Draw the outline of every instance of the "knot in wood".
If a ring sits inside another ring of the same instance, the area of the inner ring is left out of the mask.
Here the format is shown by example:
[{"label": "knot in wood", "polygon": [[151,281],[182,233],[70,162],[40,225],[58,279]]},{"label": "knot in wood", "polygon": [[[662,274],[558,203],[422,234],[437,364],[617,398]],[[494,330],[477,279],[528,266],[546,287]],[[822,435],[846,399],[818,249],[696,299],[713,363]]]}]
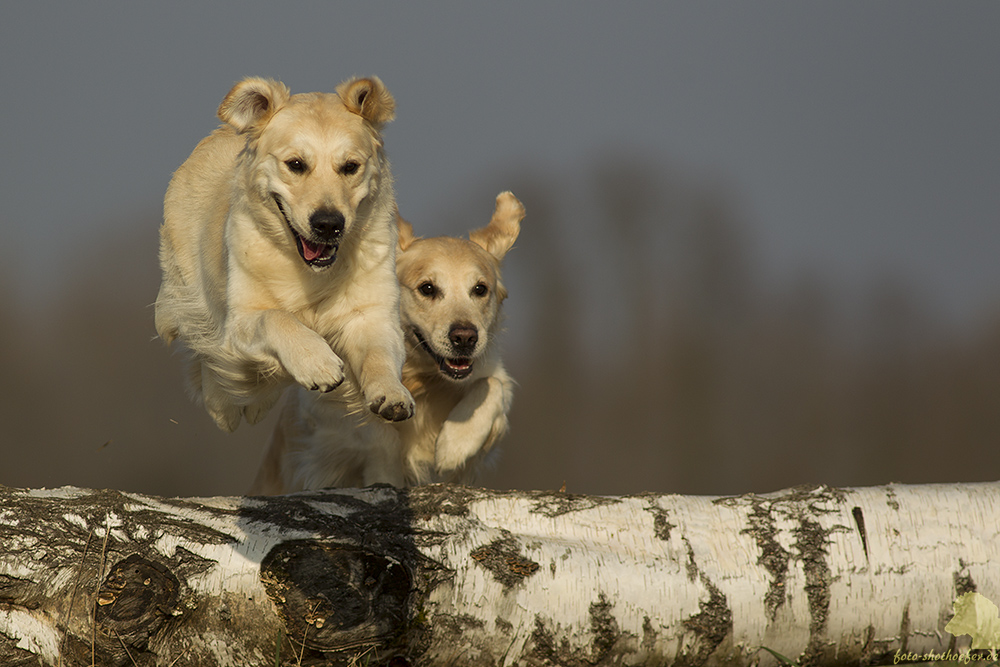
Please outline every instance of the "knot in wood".
[{"label": "knot in wood", "polygon": [[401,632],[407,620],[407,603],[412,585],[412,578],[407,567],[393,559],[353,546],[308,540],[294,540],[280,544],[270,551],[261,564],[261,580],[269,596],[278,609],[289,637],[311,649],[322,651],[335,651],[383,643]]},{"label": "knot in wood", "polygon": [[150,640],[161,628],[176,606],[179,586],[177,579],[167,566],[148,560],[136,553],[113,565],[98,591],[95,618],[104,648],[116,656],[121,650],[121,644],[131,649],[144,650]]}]

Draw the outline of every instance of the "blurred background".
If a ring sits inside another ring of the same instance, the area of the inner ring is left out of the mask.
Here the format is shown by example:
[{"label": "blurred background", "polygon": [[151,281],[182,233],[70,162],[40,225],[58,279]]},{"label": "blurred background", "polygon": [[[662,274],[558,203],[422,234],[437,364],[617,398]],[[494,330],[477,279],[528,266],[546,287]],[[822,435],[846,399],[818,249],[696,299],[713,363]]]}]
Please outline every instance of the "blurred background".
[{"label": "blurred background", "polygon": [[8,6],[0,30],[0,230],[0,485],[41,487],[67,484],[172,495],[241,494],[251,483],[271,422],[224,435],[183,393],[181,355],[154,338],[152,305],[158,289],[157,234],[165,185],[196,143],[216,126],[215,109],[234,82],[249,74],[279,78],[295,92],[329,91],[349,76],[377,74],[397,99],[397,120],[385,131],[401,209],[421,235],[460,234],[488,222],[496,193],[510,188],[528,207],[522,235],[507,260],[507,366],[520,384],[502,458],[482,482],[486,486],[613,494],[647,491],[710,494],[764,492],[802,483],[853,485],[1000,480],[1000,52],[1000,6],[994,2],[680,3],[649,2],[421,3],[110,2],[53,3],[44,0]]}]

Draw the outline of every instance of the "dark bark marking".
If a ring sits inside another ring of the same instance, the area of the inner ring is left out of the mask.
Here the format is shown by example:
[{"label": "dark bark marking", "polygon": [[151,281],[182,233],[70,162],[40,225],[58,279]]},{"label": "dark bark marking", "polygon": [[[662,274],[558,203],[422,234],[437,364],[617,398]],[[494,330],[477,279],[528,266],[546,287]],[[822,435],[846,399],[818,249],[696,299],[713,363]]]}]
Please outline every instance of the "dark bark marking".
[{"label": "dark bark marking", "polygon": [[788,598],[785,586],[790,558],[789,552],[780,545],[776,538],[777,532],[773,515],[769,506],[765,506],[763,499],[755,497],[751,500],[753,509],[749,514],[750,526],[740,532],[752,536],[760,550],[757,563],[766,569],[772,577],[765,598],[765,606],[769,619],[773,621],[778,611]]},{"label": "dark bark marking", "polygon": [[705,664],[711,655],[732,631],[733,627],[732,612],[729,608],[726,596],[703,574],[699,573],[700,580],[709,593],[708,599],[699,602],[699,612],[681,622],[684,628],[695,635],[695,639],[685,652],[678,654],[674,662],[677,667],[695,667]]},{"label": "dark bark marking", "polygon": [[483,492],[474,488],[457,485],[439,484],[431,484],[412,488],[406,491],[408,498],[408,504],[414,518],[418,520],[426,520],[443,514],[463,517],[468,515],[468,504],[482,496]]},{"label": "dark bark marking", "polygon": [[557,656],[554,633],[546,626],[540,615],[535,615],[535,626],[530,638],[532,648],[531,655],[541,661],[542,664],[547,664],[552,665],[556,664]]},{"label": "dark bark marking", "polygon": [[893,510],[898,511],[900,507],[897,497],[893,488],[887,486],[886,491],[887,500],[886,501],[888,506]]},{"label": "dark bark marking", "polygon": [[686,547],[687,557],[686,569],[688,580],[693,583],[698,579],[699,573],[692,546],[686,537],[683,537],[683,541]]},{"label": "dark bark marking", "polygon": [[861,508],[857,506],[852,508],[852,515],[859,535],[862,542],[864,553],[866,558],[866,562],[869,561],[868,543],[863,513]]},{"label": "dark bark marking", "polygon": [[573,648],[567,636],[558,641],[553,630],[540,615],[535,615],[535,626],[529,638],[527,658],[527,664],[557,667],[587,667],[620,664],[617,659],[619,652],[615,650],[620,640],[638,641],[635,635],[621,631],[612,613],[613,605],[602,592],[596,601],[590,603],[589,610],[591,639],[589,646]]},{"label": "dark bark marking", "polygon": [[565,514],[592,509],[596,507],[614,504],[621,502],[618,498],[572,494],[561,492],[536,492],[534,495],[535,503],[530,511],[535,514],[540,514],[550,518],[554,518]]},{"label": "dark bark marking", "polygon": [[538,563],[520,554],[520,544],[511,535],[507,534],[505,536],[473,550],[470,554],[474,561],[489,571],[498,582],[508,589],[518,584],[535,573],[539,567]]},{"label": "dark bark marking", "polygon": [[648,616],[644,616],[642,629],[643,631],[643,635],[641,643],[641,647],[645,650],[651,652],[654,648],[658,634],[653,627],[651,620]]},{"label": "dark bark marking", "polygon": [[381,645],[403,632],[407,624],[408,601],[412,588],[412,575],[402,563],[357,547],[311,540],[293,540],[275,546],[261,563],[261,580],[285,625],[287,635],[292,641],[318,651],[340,651],[372,645]]},{"label": "dark bark marking", "polygon": [[620,635],[619,625],[611,612],[613,607],[604,594],[600,592],[598,600],[592,603],[589,608],[590,628],[593,635],[592,646],[592,651],[595,661],[599,664],[611,651]]},{"label": "dark bark marking", "polygon": [[[687,539],[683,538],[688,554],[687,573],[691,581],[700,580],[709,594],[708,600],[699,600],[699,612],[682,621],[682,626],[695,637],[686,650],[677,654],[673,663],[676,667],[695,667],[705,664],[711,655],[732,631],[733,627],[732,612],[729,608],[727,598],[698,567],[693,549]],[[646,627],[644,622],[644,635]]]},{"label": "dark bark marking", "polygon": [[653,515],[654,519],[653,523],[654,535],[659,539],[665,541],[670,541],[671,530],[678,526],[668,521],[668,514],[666,510],[654,504],[649,504],[645,509]]},{"label": "dark bark marking", "polygon": [[780,493],[770,494],[763,496],[751,493],[740,496],[728,496],[715,499],[713,503],[728,506],[739,506],[747,503],[764,502],[775,508],[782,506],[787,506],[791,508],[806,506],[817,512],[832,512],[837,510],[824,509],[817,506],[816,502],[829,501],[839,504],[846,502],[847,493],[844,489],[814,484],[805,484],[788,488]]},{"label": "dark bark marking", "polygon": [[667,521],[666,514],[660,514],[654,517],[654,533],[660,540],[669,541],[670,537],[670,531],[677,526],[676,525]]},{"label": "dark bark marking", "polygon": [[820,664],[824,662],[824,654],[828,648],[824,638],[831,597],[830,586],[832,579],[830,570],[826,561],[829,531],[804,514],[800,519],[799,525],[793,532],[796,538],[794,546],[802,563],[806,582],[805,587],[810,613],[810,637],[809,642],[799,661],[801,665]]}]

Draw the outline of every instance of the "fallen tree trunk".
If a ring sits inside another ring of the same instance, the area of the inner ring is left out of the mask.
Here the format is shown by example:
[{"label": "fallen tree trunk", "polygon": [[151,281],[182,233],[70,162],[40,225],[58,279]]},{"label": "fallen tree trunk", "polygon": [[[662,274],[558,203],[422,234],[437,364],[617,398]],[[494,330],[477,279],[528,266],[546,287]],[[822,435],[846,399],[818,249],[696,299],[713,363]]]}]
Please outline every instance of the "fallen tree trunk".
[{"label": "fallen tree trunk", "polygon": [[452,486],[327,491],[272,498],[161,498],[114,491],[0,489],[0,665],[347,665],[773,665],[778,661],[762,646],[805,665],[876,664],[968,647],[945,630],[956,596],[972,591],[1000,601],[1000,483],[853,488],[796,488],[763,496],[703,497],[646,494],[626,497],[583,496],[552,492],[500,492]]}]

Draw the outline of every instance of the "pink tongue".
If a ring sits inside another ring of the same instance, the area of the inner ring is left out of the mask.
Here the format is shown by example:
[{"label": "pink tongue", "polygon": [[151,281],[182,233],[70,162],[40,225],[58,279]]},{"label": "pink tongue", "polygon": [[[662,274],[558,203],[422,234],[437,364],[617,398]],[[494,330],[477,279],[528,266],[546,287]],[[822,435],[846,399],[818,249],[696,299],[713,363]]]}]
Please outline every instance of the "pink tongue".
[{"label": "pink tongue", "polygon": [[326,245],[322,244],[314,244],[304,239],[302,239],[303,254],[306,261],[312,261],[319,257],[326,249]]}]

